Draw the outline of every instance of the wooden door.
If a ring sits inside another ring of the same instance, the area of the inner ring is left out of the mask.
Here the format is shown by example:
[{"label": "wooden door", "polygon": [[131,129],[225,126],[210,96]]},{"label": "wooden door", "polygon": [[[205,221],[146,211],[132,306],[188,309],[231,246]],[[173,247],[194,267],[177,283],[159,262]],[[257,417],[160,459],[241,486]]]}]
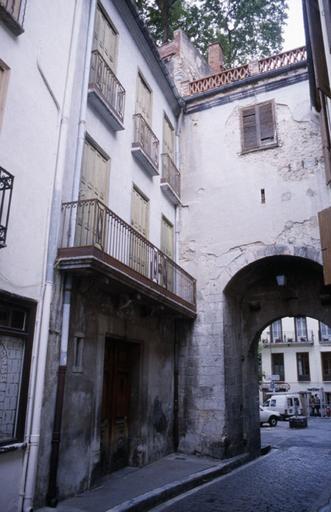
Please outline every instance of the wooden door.
[{"label": "wooden door", "polygon": [[[83,246],[94,245],[102,249],[104,244],[105,210],[103,205],[107,205],[108,201],[109,173],[109,163],[106,157],[99,151],[86,139],[84,149],[80,182],[79,199],[80,202],[77,210],[76,225],[76,245]],[[101,202],[84,202],[90,199],[96,199]]]},{"label": "wooden door", "polygon": [[161,273],[160,280],[161,284],[169,290],[174,292],[174,268],[171,263],[173,259],[174,253],[174,239],[173,226],[166,218],[162,216],[161,227],[161,251],[168,257],[163,259],[161,267]]},{"label": "wooden door", "polygon": [[129,462],[129,432],[130,410],[131,376],[131,344],[112,340],[106,340],[105,346],[104,369],[103,394],[101,420],[101,455],[103,470],[105,472],[127,466]]}]

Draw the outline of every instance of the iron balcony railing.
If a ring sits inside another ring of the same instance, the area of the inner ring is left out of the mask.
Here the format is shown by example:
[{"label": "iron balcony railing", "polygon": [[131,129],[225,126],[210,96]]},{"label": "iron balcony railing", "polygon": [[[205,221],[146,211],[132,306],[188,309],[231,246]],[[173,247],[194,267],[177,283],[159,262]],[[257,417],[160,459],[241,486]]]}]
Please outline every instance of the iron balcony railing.
[{"label": "iron balcony railing", "polygon": [[0,167],[0,248],[6,247],[6,240],[8,225],[12,194],[14,180],[14,176],[12,175],[4,169]]},{"label": "iron balcony railing", "polygon": [[124,119],[125,95],[125,90],[110,67],[104,59],[98,50],[94,50],[92,53],[89,83],[90,87],[96,88],[99,93],[107,104],[112,108],[122,123],[123,123]]},{"label": "iron balcony railing", "polygon": [[161,183],[168,183],[180,199],[180,173],[172,159],[168,153],[164,153],[161,155],[162,163],[162,174]]},{"label": "iron balcony railing", "polygon": [[23,32],[23,27],[26,5],[27,0],[0,0],[0,16],[15,34],[18,35]]},{"label": "iron balcony railing", "polygon": [[140,147],[147,156],[152,162],[154,166],[158,169],[159,167],[159,141],[154,133],[144,118],[141,114],[136,114],[133,116],[134,120],[134,140],[132,146],[135,147]]},{"label": "iron balcony railing", "polygon": [[63,219],[61,249],[76,247],[95,247],[127,267],[175,295],[191,305],[196,305],[196,283],[195,279],[140,234],[97,199],[92,199],[66,203],[62,204]]},{"label": "iron balcony railing", "polygon": [[314,343],[314,332],[312,331],[305,333],[307,334],[302,336],[294,331],[282,331],[282,333],[277,336],[275,335],[271,335],[268,333],[262,337],[262,342],[263,344],[292,343]]}]

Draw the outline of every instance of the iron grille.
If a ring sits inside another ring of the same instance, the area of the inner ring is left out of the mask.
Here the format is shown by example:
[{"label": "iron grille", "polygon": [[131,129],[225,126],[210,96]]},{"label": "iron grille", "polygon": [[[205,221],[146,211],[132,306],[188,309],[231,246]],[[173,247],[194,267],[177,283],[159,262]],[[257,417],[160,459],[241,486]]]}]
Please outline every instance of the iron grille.
[{"label": "iron grille", "polygon": [[9,216],[12,196],[13,184],[14,180],[14,176],[12,175],[4,169],[0,167],[0,248],[6,247],[6,240],[8,225]]}]

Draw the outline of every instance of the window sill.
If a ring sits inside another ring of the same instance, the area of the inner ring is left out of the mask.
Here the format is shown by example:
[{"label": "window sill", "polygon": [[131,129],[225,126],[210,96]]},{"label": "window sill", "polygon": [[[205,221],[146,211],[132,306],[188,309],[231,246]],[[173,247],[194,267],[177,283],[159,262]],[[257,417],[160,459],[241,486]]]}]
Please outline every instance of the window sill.
[{"label": "window sill", "polygon": [[269,149],[274,149],[272,148],[280,147],[280,145],[278,142],[274,142],[274,143],[259,147],[246,150],[242,150],[240,154],[241,156],[252,153]]},{"label": "window sill", "polygon": [[26,447],[26,443],[24,442],[20,443],[16,443],[8,444],[1,446],[0,447],[0,454],[19,450],[27,448]]}]

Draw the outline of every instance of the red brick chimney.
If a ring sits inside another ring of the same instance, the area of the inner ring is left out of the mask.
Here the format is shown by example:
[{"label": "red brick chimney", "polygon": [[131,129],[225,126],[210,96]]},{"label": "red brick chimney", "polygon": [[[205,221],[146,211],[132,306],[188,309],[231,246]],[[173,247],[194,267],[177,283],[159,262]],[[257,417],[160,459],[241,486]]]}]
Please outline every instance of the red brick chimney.
[{"label": "red brick chimney", "polygon": [[210,67],[214,73],[218,73],[224,69],[224,59],[223,50],[219,43],[217,42],[210,44],[208,47],[208,63]]}]

